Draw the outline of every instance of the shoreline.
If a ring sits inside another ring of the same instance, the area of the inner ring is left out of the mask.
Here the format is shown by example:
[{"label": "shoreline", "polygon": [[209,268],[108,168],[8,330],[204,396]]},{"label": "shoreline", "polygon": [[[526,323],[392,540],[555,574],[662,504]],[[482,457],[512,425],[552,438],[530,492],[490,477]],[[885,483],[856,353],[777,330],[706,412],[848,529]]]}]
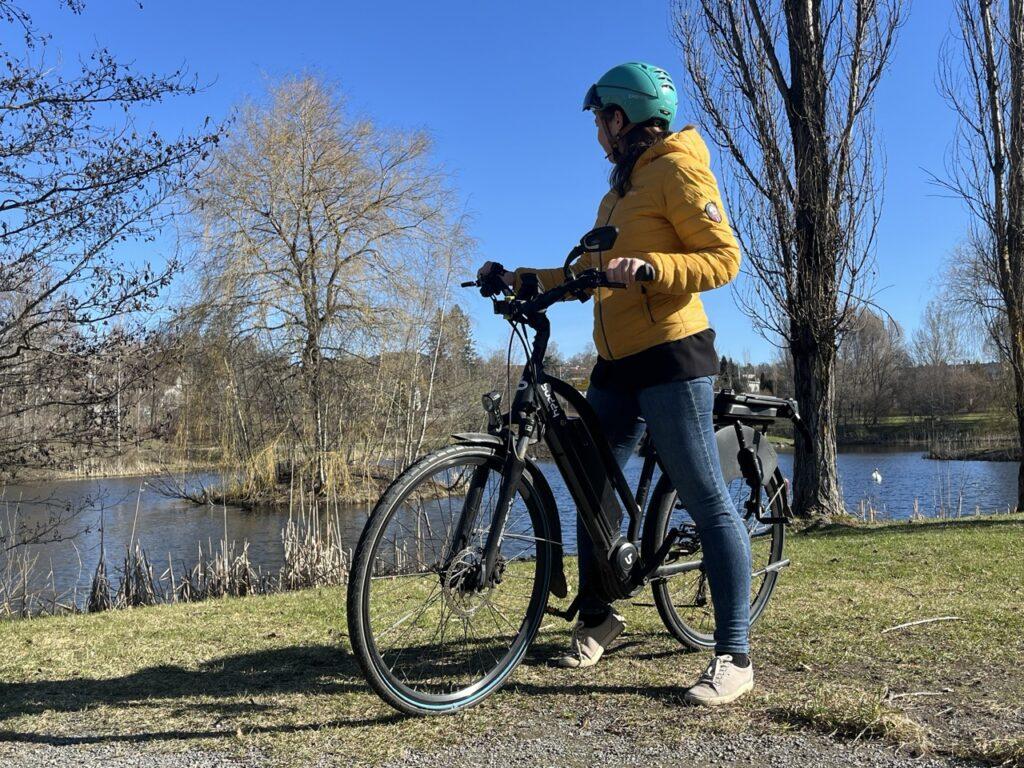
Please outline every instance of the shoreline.
[{"label": "shoreline", "polygon": [[1022,459],[1019,449],[1012,447],[982,448],[961,448],[949,446],[945,447],[931,447],[925,455],[925,459],[949,461],[983,461],[1020,463]]},{"label": "shoreline", "polygon": [[[222,461],[181,461],[141,460],[128,458],[122,461],[110,460],[99,461],[95,468],[60,469],[35,467],[24,468],[3,478],[5,485],[113,479],[127,479],[139,477],[168,476],[196,473],[230,473],[240,471],[242,464],[225,465]],[[933,441],[917,440],[881,440],[841,439],[836,442],[838,451],[851,453],[874,450],[881,452],[919,451],[924,459],[939,461],[975,461],[1015,463],[1024,460],[1019,449],[1012,445],[982,446],[958,445]],[[770,434],[769,438],[776,451],[792,453],[794,441],[786,435]],[[229,499],[228,504],[262,505],[280,503],[272,499],[255,499],[249,500]],[[550,456],[544,445],[532,445],[530,452],[538,460],[549,460]],[[375,500],[362,493],[346,499],[344,503],[364,503]]]},{"label": "shoreline", "polygon": [[239,466],[227,467],[217,462],[207,462],[167,463],[153,462],[155,463],[124,467],[105,468],[94,471],[86,470],[31,468],[23,470],[16,474],[5,478],[5,484],[14,485],[29,483],[60,482],[88,480],[121,479],[167,475],[224,471],[229,472],[239,469]]}]

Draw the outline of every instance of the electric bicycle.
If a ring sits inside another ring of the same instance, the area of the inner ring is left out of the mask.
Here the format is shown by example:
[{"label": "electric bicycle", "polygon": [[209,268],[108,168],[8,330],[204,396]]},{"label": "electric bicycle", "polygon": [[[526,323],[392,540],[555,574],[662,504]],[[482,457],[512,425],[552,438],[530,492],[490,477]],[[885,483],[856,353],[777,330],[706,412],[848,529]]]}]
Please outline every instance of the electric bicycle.
[{"label": "electric bicycle", "polygon": [[[579,594],[564,608],[549,606],[549,597],[569,597],[560,515],[554,494],[530,448],[545,443],[595,548],[594,588],[607,601],[631,598],[649,585],[662,620],[670,633],[689,649],[713,648],[714,616],[697,530],[660,465],[655,445],[645,436],[639,450],[643,463],[635,492],[626,480],[585,397],[570,384],[547,373],[543,363],[551,329],[545,311],[558,301],[587,298],[597,288],[623,288],[595,269],[573,274],[568,266],[584,253],[610,250],[617,234],[615,227],[600,227],[586,234],[565,260],[565,283],[543,292],[530,274],[515,293],[494,276],[463,284],[478,287],[516,332],[535,331],[526,365],[507,409],[501,391],[487,392],[481,400],[488,419],[487,432],[455,434],[453,444],[417,460],[390,485],[371,512],[354,554],[347,595],[348,632],[358,662],[372,688],[397,711],[417,715],[449,713],[477,704],[499,689],[524,658],[546,615],[575,620]],[[751,622],[760,618],[788,561],[783,557],[785,524],[791,517],[786,484],[768,434],[769,428],[784,418],[805,430],[793,400],[723,390],[715,394],[714,421],[723,474],[752,541]]]}]

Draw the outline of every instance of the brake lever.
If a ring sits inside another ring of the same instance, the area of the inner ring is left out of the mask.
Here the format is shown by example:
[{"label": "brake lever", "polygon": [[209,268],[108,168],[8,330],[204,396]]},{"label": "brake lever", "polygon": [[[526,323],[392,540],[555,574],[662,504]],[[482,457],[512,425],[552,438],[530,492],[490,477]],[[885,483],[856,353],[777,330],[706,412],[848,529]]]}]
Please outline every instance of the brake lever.
[{"label": "brake lever", "polygon": [[487,298],[492,298],[499,295],[507,296],[511,296],[513,293],[512,289],[502,280],[494,276],[490,276],[482,280],[480,279],[469,281],[465,281],[458,284],[463,288],[476,288],[480,289],[481,295]]}]

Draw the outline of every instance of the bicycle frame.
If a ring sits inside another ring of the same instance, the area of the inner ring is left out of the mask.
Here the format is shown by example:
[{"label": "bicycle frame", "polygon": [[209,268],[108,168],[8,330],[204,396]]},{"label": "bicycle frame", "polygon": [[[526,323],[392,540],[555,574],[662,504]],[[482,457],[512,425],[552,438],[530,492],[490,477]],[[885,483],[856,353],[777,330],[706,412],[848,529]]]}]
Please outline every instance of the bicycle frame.
[{"label": "bicycle frame", "polygon": [[[531,443],[543,439],[577,507],[579,516],[591,539],[597,556],[609,564],[606,587],[622,597],[632,593],[650,578],[664,577],[700,567],[700,562],[675,564],[660,568],[656,567],[667,553],[667,546],[654,563],[643,562],[640,553],[642,509],[658,459],[653,451],[647,452],[636,497],[615,460],[596,415],[584,396],[570,384],[547,373],[543,364],[550,333],[550,323],[544,314],[528,317],[529,324],[536,332],[531,353],[506,416],[491,414],[492,433],[513,450],[506,451],[496,505],[484,548],[479,588],[494,581],[503,532],[526,462],[526,453]],[[472,479],[459,521],[453,551],[458,551],[468,540],[479,511],[479,485],[486,477]],[[630,518],[625,536],[620,532],[623,514]],[[558,399],[576,411],[577,417],[570,416]]]},{"label": "bicycle frame", "polygon": [[[499,558],[504,528],[527,462],[529,444],[544,439],[577,507],[578,515],[593,542],[602,589],[611,600],[633,595],[648,581],[703,567],[701,561],[663,565],[681,531],[670,530],[656,552],[642,556],[640,545],[642,510],[658,460],[655,451],[647,451],[635,497],[618,465],[592,408],[574,386],[546,373],[543,363],[550,336],[550,322],[544,312],[554,303],[571,297],[584,298],[584,291],[597,287],[626,287],[608,283],[605,274],[590,270],[541,295],[535,279],[529,284],[524,278],[522,290],[513,301],[495,299],[495,312],[506,317],[512,325],[521,324],[536,331],[532,347],[508,414],[500,414],[500,395],[493,393],[483,399],[489,414],[490,434],[512,450],[506,451],[496,506],[484,547],[482,561],[475,587],[482,590],[500,581]],[[745,510],[763,524],[780,520],[761,517],[760,490],[764,476],[759,447],[746,444],[744,420],[767,423],[787,414],[799,428],[805,429],[792,401],[756,396],[736,396],[746,415],[727,414],[727,422],[735,427],[735,454],[752,491]],[[486,480],[486,473],[479,478],[474,475],[458,524],[453,554],[465,546],[475,528],[479,509],[479,485]],[[626,536],[620,532],[623,514],[630,516]],[[568,415],[558,399],[575,409],[577,416]]]}]

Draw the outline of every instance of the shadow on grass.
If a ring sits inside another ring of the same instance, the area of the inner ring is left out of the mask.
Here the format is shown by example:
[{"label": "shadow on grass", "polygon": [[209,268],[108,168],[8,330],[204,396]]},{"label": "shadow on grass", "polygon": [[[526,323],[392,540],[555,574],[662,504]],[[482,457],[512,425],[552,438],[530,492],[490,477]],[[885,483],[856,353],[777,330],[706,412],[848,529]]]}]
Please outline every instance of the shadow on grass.
[{"label": "shadow on grass", "polygon": [[[520,695],[535,697],[569,695],[583,699],[594,694],[617,697],[641,696],[655,701],[674,706],[679,705],[688,684],[681,679],[676,684],[671,680],[679,675],[668,673],[664,684],[648,684],[642,685],[608,683],[606,675],[596,674],[591,670],[581,670],[553,669],[554,674],[542,683],[531,682],[513,679],[504,690]],[[610,658],[621,653],[631,659],[644,660],[666,659],[672,657],[685,658],[690,652],[681,646],[672,646],[666,649],[657,647],[661,635],[644,635],[637,639],[612,646],[605,655]],[[523,666],[538,668],[553,667],[553,659],[565,653],[565,645],[557,642],[535,642]]]},{"label": "shadow on grass", "polygon": [[875,535],[885,533],[911,534],[933,532],[945,530],[983,530],[981,529],[1020,527],[1024,522],[1020,515],[1007,515],[1003,517],[967,517],[946,519],[940,521],[930,520],[926,522],[911,522],[907,521],[887,522],[880,525],[861,525],[841,523],[832,523],[817,527],[809,527],[796,532],[797,536],[806,537],[824,536],[835,537]]},{"label": "shadow on grass", "polygon": [[[338,646],[315,645],[286,647],[215,659],[191,669],[172,665],[157,665],[118,678],[100,679],[89,678],[0,683],[0,720],[52,712],[79,712],[101,706],[121,707],[129,714],[124,723],[136,732],[80,736],[65,736],[0,729],[0,742],[42,743],[56,745],[120,742],[134,743],[151,741],[233,737],[236,733],[235,722],[218,728],[222,720],[292,710],[286,706],[260,704],[248,697],[281,694],[333,695],[368,691],[351,655]],[[201,712],[213,723],[211,728],[147,731],[139,727],[147,718],[132,718],[130,713],[140,708],[160,706],[168,708],[168,718],[193,716]],[[246,733],[284,733],[332,727],[342,728],[390,723],[401,719],[397,714],[378,718],[322,720],[305,724],[290,723],[246,728]],[[193,697],[207,697],[224,701],[192,703]]]},{"label": "shadow on grass", "polygon": [[[397,713],[368,717],[317,719],[315,713],[307,723],[285,722],[258,724],[260,718],[304,719],[297,705],[258,703],[254,697],[295,694],[309,696],[366,693],[368,702],[371,694],[351,654],[338,646],[316,645],[287,647],[213,659],[194,669],[171,665],[152,666],[121,677],[105,679],[89,678],[0,683],[0,721],[26,716],[84,712],[100,707],[118,707],[123,731],[75,735],[0,728],[0,742],[57,745],[82,745],[106,743],[136,743],[235,738],[239,719],[256,721],[243,727],[246,734],[283,734],[331,728],[349,728],[393,724],[406,719]],[[544,684],[513,682],[508,691],[529,696],[605,694],[615,696],[641,695],[667,703],[677,703],[684,689],[675,685],[637,687],[608,684],[596,676],[559,676]],[[565,648],[561,643],[535,643],[525,663],[529,666],[543,666]],[[621,644],[612,653],[642,650],[653,637]],[[150,727],[153,722],[164,725],[181,720],[179,728]],[[683,652],[679,650],[652,653],[650,659]],[[152,715],[142,712],[149,707],[156,712]],[[206,727],[193,726],[200,718]],[[91,729],[85,721],[81,730]]]}]

